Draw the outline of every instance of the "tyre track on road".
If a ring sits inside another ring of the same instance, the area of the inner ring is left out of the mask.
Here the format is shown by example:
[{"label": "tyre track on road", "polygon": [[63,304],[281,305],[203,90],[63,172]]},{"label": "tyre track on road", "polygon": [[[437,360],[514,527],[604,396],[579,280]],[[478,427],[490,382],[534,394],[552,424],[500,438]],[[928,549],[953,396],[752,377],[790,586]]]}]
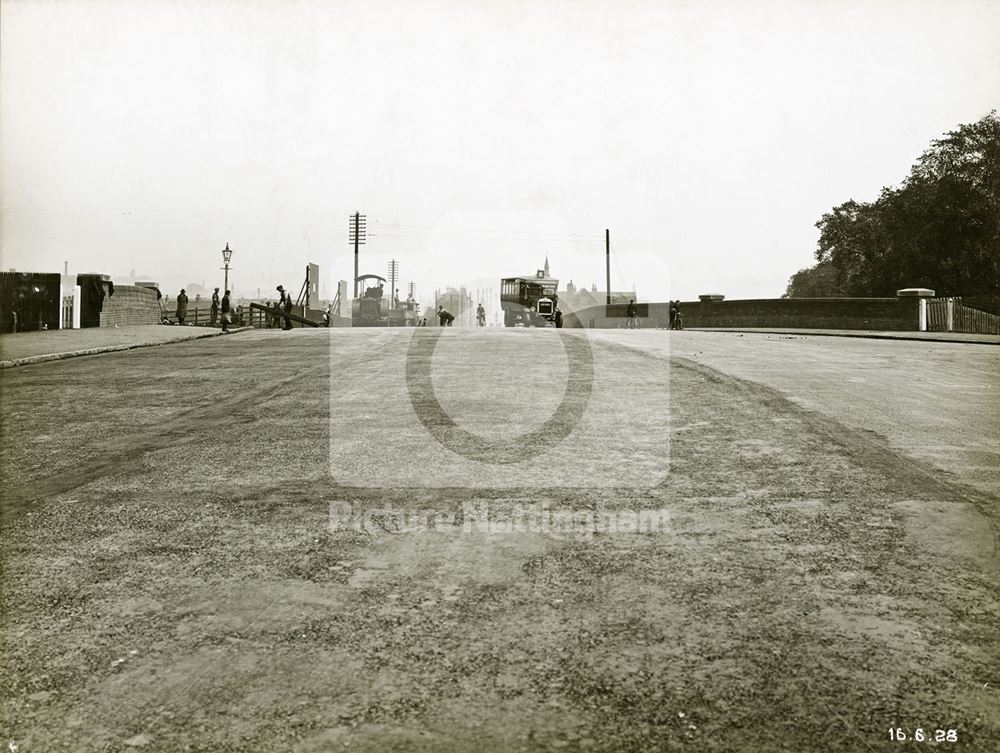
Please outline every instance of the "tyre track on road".
[{"label": "tyre track on road", "polygon": [[900,485],[900,490],[920,496],[931,494],[960,500],[974,505],[995,523],[998,519],[997,499],[987,493],[954,480],[943,480],[938,476],[948,471],[935,467],[929,468],[924,464],[891,447],[875,435],[850,427],[839,421],[818,411],[803,407],[775,388],[756,381],[732,376],[715,368],[684,357],[672,356],[671,360],[678,365],[700,374],[707,379],[726,385],[756,399],[764,400],[778,412],[794,415],[820,436],[844,449],[854,461],[881,469]]},{"label": "tyre track on road", "polygon": [[5,489],[0,498],[0,517],[6,520],[22,513],[34,502],[68,492],[105,476],[126,470],[147,454],[166,448],[186,445],[201,440],[205,431],[216,430],[222,427],[251,423],[255,421],[248,413],[248,409],[266,402],[289,385],[303,380],[328,367],[328,363],[324,362],[222,400],[214,400],[191,408],[157,427],[156,432],[144,431],[122,435],[100,442],[98,447],[105,456],[100,462],[89,462],[59,473]]},{"label": "tyre track on road", "polygon": [[1000,499],[973,486],[943,475],[954,473],[944,468],[929,465],[890,445],[876,434],[852,427],[822,412],[805,407],[777,388],[756,380],[732,375],[694,359],[667,353],[658,353],[631,343],[602,340],[601,344],[608,347],[640,352],[655,360],[663,360],[696,373],[710,381],[728,386],[754,400],[763,401],[777,412],[796,417],[819,436],[842,448],[854,462],[879,470],[896,484],[898,490],[919,498],[933,498],[968,502],[989,520],[993,528],[994,554],[1000,553]]}]

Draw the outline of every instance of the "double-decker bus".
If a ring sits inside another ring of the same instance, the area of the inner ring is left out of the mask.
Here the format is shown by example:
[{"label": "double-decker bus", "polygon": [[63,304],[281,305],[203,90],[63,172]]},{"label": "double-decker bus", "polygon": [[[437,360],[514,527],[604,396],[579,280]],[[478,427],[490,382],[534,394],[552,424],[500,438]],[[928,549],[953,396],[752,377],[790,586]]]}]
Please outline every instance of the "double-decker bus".
[{"label": "double-decker bus", "polygon": [[535,276],[505,278],[501,280],[501,306],[504,312],[504,326],[554,326],[557,302],[558,279],[546,277],[543,270],[539,270]]}]

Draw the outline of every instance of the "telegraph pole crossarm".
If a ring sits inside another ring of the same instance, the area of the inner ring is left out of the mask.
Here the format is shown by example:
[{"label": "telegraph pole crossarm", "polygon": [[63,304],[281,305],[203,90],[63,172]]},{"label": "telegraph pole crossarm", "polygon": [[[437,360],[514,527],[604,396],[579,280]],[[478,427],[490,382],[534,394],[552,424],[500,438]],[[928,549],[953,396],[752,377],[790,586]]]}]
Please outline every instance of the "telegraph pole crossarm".
[{"label": "telegraph pole crossarm", "polygon": [[359,268],[358,263],[359,245],[365,244],[366,240],[366,216],[356,212],[350,216],[349,229],[349,242],[353,243],[354,247],[354,280],[353,284],[354,294],[354,298],[358,298],[358,286]]}]

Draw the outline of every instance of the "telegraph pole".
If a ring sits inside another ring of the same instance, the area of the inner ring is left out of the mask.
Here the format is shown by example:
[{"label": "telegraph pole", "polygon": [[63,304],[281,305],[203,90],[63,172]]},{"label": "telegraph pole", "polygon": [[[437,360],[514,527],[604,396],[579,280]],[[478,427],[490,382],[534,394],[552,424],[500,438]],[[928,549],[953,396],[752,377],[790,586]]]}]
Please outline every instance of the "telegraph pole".
[{"label": "telegraph pole", "polygon": [[606,228],[606,289],[607,293],[606,298],[606,304],[611,305],[611,284],[610,261],[610,230]]},{"label": "telegraph pole", "polygon": [[354,248],[354,270],[353,297],[358,298],[358,284],[359,268],[358,263],[359,245],[366,243],[366,216],[356,212],[350,216],[349,231],[349,242],[353,242]]},{"label": "telegraph pole", "polygon": [[399,272],[399,262],[393,258],[388,264],[388,272],[390,283],[390,295],[391,307],[395,309],[398,304],[396,298],[396,284]]}]

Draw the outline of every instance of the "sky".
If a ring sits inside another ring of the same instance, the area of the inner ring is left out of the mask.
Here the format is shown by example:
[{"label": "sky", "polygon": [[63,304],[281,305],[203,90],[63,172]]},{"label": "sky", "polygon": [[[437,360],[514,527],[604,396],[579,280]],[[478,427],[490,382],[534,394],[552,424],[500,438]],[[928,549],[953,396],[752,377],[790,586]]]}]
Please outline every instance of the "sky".
[{"label": "sky", "polygon": [[740,298],[778,297],[794,272],[813,263],[820,216],[847,199],[872,200],[884,186],[897,185],[933,139],[998,107],[1000,98],[1000,4],[994,0],[795,0],[661,0],[649,2],[414,0],[396,2],[293,0],[0,0],[0,269],[94,272],[158,281],[168,294],[191,282],[222,285],[222,247],[234,248],[230,281],[236,295],[270,294],[278,283],[298,291],[307,262],[320,264],[324,295],[354,274],[347,219],[356,210],[367,216],[368,238],[360,253],[360,272],[385,275],[389,259],[399,260],[403,292],[412,281],[421,300],[450,285],[482,290],[498,287],[499,278],[534,272],[548,257],[553,277],[605,288],[605,230],[611,234],[612,289],[636,289],[640,300],[693,299],[705,292]]}]

